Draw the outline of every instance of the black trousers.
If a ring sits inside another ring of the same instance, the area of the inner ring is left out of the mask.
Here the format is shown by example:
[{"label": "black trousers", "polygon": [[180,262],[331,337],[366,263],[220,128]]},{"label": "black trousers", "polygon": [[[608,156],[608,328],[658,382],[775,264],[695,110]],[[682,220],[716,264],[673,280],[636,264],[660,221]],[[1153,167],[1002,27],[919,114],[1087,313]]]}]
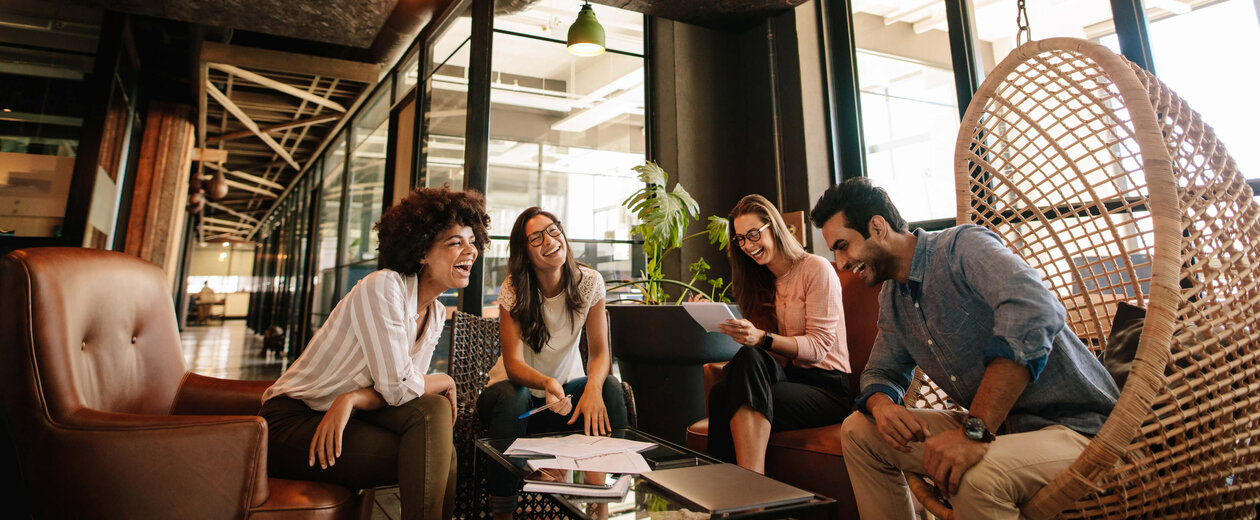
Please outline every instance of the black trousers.
[{"label": "black trousers", "polygon": [[758,347],[743,346],[723,369],[723,378],[711,389],[708,400],[709,433],[708,454],[730,462],[736,462],[729,421],[737,410],[745,405],[762,414],[770,421],[773,432],[824,426],[842,422],[851,411],[852,401],[849,391],[849,374],[841,371],[799,367],[792,364],[781,366],[775,358]]}]

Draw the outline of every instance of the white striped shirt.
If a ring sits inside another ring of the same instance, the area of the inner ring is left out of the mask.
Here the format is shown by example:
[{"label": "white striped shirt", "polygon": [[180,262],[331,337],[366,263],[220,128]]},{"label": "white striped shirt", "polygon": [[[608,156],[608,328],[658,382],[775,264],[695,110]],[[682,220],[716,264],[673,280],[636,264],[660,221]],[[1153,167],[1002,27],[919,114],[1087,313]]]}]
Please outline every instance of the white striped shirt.
[{"label": "white striped shirt", "polygon": [[422,395],[425,389],[424,378],[443,328],[446,308],[435,299],[428,307],[422,336],[417,339],[420,316],[425,312],[418,309],[418,281],[415,275],[404,276],[393,270],[383,269],[371,273],[357,283],[337,306],[298,359],[263,395],[263,401],[278,395],[285,395],[302,401],[315,411],[326,411],[337,397],[345,393],[371,387],[390,405],[396,406]]}]

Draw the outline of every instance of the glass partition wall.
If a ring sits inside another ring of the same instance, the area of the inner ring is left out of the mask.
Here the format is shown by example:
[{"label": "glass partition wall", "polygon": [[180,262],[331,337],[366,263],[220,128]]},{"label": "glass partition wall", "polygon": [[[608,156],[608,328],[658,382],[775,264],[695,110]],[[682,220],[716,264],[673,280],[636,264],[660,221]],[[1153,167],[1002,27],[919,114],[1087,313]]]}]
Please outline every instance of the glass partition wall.
[{"label": "glass partition wall", "polygon": [[[537,204],[556,214],[566,224],[575,256],[611,279],[629,277],[634,243],[629,236],[631,221],[620,203],[638,188],[632,167],[644,162],[646,146],[643,15],[602,6],[593,6],[608,35],[608,52],[592,58],[575,58],[565,50],[565,31],[576,15],[578,4],[539,2],[515,13],[499,13],[493,19],[490,61],[489,133],[474,137],[487,145],[486,195],[492,220],[492,242],[486,253],[484,283],[467,292],[480,299],[488,315],[497,311],[497,292],[506,270],[507,234],[519,211]],[[400,61],[367,96],[273,212],[264,218],[255,237],[258,248],[254,282],[257,305],[252,305],[249,324],[258,334],[275,325],[285,330],[292,360],[356,281],[377,268],[377,239],[372,227],[386,207],[413,186],[465,188],[472,71],[476,69],[471,8],[476,0],[456,2],[420,35]],[[458,292],[453,291],[440,297],[451,312],[457,307]],[[432,370],[443,371],[447,353],[440,347]]]}]

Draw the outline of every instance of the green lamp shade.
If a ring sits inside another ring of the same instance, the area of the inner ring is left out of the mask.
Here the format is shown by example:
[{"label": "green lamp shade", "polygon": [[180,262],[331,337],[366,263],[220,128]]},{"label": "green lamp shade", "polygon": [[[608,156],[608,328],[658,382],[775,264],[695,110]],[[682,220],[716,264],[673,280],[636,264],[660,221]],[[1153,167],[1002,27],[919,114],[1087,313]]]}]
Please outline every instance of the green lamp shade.
[{"label": "green lamp shade", "polygon": [[605,52],[605,32],[603,28],[598,22],[591,6],[587,4],[582,6],[576,21],[569,28],[567,41],[569,53],[579,56],[595,56]]}]

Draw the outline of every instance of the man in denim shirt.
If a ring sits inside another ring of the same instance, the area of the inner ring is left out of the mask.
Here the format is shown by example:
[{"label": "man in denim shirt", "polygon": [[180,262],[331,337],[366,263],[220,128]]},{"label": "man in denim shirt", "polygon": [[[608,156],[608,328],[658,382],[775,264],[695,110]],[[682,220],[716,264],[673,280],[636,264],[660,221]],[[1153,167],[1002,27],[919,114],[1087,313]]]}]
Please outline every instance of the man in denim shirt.
[{"label": "man in denim shirt", "polygon": [[[870,286],[886,281],[880,295],[879,332],[861,379],[857,410],[842,426],[843,451],[861,515],[864,519],[912,518],[912,503],[902,470],[929,476],[939,485],[960,519],[1019,518],[1019,506],[1073,462],[1103,424],[1119,393],[1106,370],[1065,324],[1065,309],[1041,282],[1038,273],[1003,245],[996,233],[970,224],[931,234],[920,229],[911,233],[884,190],[855,178],[825,192],[810,216],[835,254],[837,266],[857,273]],[[968,413],[906,408],[901,402],[917,365]]]}]

